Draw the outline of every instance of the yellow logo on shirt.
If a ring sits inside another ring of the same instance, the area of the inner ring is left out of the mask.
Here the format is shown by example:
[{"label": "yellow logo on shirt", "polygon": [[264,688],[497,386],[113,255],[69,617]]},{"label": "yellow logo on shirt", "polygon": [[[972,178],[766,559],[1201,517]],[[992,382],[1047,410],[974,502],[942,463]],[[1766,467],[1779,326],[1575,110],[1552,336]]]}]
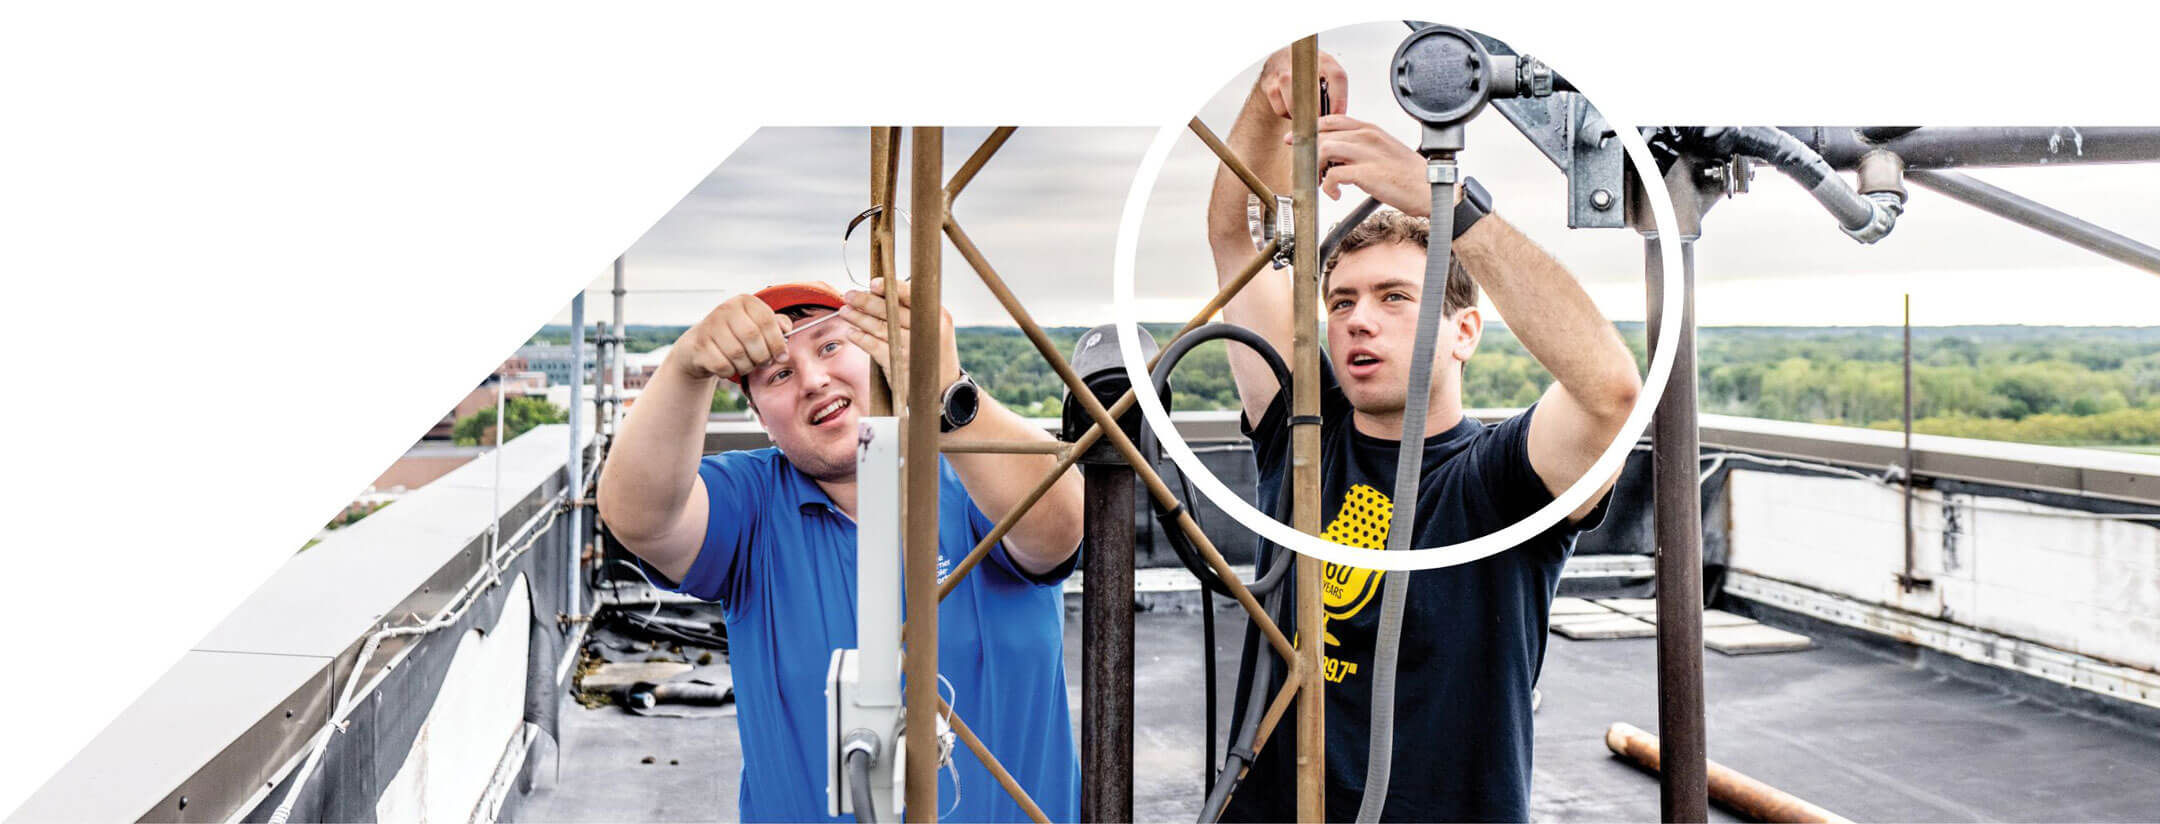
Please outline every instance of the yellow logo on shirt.
[{"label": "yellow logo on shirt", "polygon": [[[1320,536],[1335,543],[1378,550],[1385,548],[1392,512],[1391,500],[1378,490],[1365,484],[1355,484],[1347,492],[1335,518]],[[1359,614],[1379,590],[1384,571],[1324,562],[1322,588],[1325,621],[1347,619]],[[1324,674],[1329,682],[1339,682],[1358,671],[1358,664],[1325,656]],[[1332,633],[1322,632],[1327,646],[1339,646],[1340,642]]]}]

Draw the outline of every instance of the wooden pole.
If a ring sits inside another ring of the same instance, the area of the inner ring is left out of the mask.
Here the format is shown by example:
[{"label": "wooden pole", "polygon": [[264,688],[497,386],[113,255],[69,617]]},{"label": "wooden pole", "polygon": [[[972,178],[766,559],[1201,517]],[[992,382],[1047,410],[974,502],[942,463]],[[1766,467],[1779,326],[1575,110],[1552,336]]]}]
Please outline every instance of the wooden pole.
[{"label": "wooden pole", "polygon": [[[1721,804],[1755,821],[1766,822],[1802,822],[1808,824],[1850,824],[1849,819],[1713,761],[1706,763],[1707,795]],[[1604,739],[1610,751],[1652,772],[1659,772],[1662,766],[1658,737],[1625,722],[1616,722],[1608,728]]]},{"label": "wooden pole", "polygon": [[[942,128],[919,127],[912,129],[910,289],[910,326],[905,376],[907,397],[900,419],[903,435],[903,487],[911,504],[905,510],[905,590],[908,616],[903,639],[905,647],[905,705],[915,711],[906,725],[905,817],[907,821],[936,823],[938,816],[938,739],[931,715],[940,704],[938,689],[938,512],[939,470],[938,449],[939,369],[941,227],[945,208],[942,169]],[[897,295],[896,285],[888,283],[887,296]]]},{"label": "wooden pole", "polygon": [[[1292,45],[1293,96],[1293,207],[1297,242],[1292,252],[1294,277],[1293,317],[1292,468],[1294,527],[1311,535],[1321,533],[1318,308],[1319,273],[1317,212],[1319,87],[1317,38],[1309,35]],[[1303,680],[1297,704],[1297,807],[1299,821],[1318,822],[1325,818],[1323,775],[1325,758],[1322,646],[1321,564],[1318,559],[1300,554],[1296,561],[1295,596],[1299,662],[1290,672]]]},{"label": "wooden pole", "polygon": [[[892,269],[892,215],[894,210],[896,167],[898,152],[898,128],[873,126],[870,130],[870,199],[873,206],[881,207],[879,213],[873,218],[870,235],[870,275],[873,280],[890,276]],[[892,377],[873,362],[867,402],[869,416],[893,416],[891,392]]]}]

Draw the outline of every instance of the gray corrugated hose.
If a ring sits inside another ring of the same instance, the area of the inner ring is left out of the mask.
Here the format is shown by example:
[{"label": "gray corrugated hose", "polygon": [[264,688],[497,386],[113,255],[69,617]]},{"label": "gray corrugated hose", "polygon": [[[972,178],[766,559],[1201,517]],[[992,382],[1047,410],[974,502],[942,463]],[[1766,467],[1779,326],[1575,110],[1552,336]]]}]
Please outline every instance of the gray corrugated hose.
[{"label": "gray corrugated hose", "polygon": [[1863,195],[1847,184],[1821,156],[1799,139],[1779,129],[1759,127],[1700,127],[1682,131],[1694,131],[1716,154],[1752,156],[1767,161],[1808,190],[1811,196],[1829,211],[1848,235],[1861,243],[1873,244],[1891,231],[1902,211],[1903,198],[1882,193]]},{"label": "gray corrugated hose", "polygon": [[[1413,547],[1429,402],[1433,358],[1450,265],[1456,167],[1451,156],[1442,155],[1428,161],[1428,177],[1432,184],[1427,263],[1420,295],[1417,331],[1411,357],[1411,372],[1405,401],[1386,546],[1389,552]],[[1383,578],[1383,601],[1375,647],[1366,783],[1356,820],[1362,824],[1379,821],[1390,783],[1395,699],[1395,680],[1402,620],[1406,600],[1408,571],[1399,571]]]}]

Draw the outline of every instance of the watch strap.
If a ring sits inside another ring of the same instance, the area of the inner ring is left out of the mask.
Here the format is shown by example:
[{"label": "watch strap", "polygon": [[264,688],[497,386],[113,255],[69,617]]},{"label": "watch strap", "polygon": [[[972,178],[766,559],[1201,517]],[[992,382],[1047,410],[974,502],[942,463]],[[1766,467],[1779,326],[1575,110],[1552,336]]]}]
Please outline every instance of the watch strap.
[{"label": "watch strap", "polygon": [[1492,196],[1474,177],[1465,176],[1462,182],[1463,197],[1454,207],[1452,238],[1459,238],[1480,220],[1492,212]]}]

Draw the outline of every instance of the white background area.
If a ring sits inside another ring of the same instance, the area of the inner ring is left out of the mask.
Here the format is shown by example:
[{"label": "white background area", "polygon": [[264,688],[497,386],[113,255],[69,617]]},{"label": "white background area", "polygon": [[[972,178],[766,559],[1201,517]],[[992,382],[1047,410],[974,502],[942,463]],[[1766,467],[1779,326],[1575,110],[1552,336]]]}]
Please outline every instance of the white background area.
[{"label": "white background area", "polygon": [[[1403,14],[1408,5],[1359,2],[1213,5],[1108,2],[1083,5],[746,4],[585,9],[500,5],[13,5],[0,14],[0,281],[17,376],[0,409],[9,443],[0,478],[0,546],[7,549],[0,659],[49,676],[0,678],[0,812],[13,809],[510,352],[709,175],[757,126],[904,123],[1163,126],[1202,110],[1222,129],[1218,90],[1274,47],[1304,33]],[[1485,4],[1455,6],[1449,21],[1489,32],[1551,62],[1615,116],[1639,123],[2159,125],[2146,12],[2126,6],[1873,5],[1850,15],[1785,6]],[[1822,307],[1815,321],[1894,323],[1896,293],[1824,219],[1790,229],[1758,202],[1740,202],[1710,217],[1724,242],[1704,250],[1703,323],[1741,322],[1773,300]],[[2154,282],[2001,222],[1929,223],[1943,199],[1921,192],[1891,245],[1941,232],[1977,251],[1929,276],[1937,286],[2009,292],[2004,302],[2117,324],[2160,315]],[[2126,171],[2060,177],[2038,170],[1981,176],[2151,241],[2151,217],[2109,210],[2154,202],[2153,184],[2080,194]],[[1611,271],[1583,262],[1585,277],[1617,318],[1640,317],[1632,255]],[[2056,264],[2094,270],[2033,282],[2000,271],[2040,253]],[[1818,260],[1739,239],[1803,229]],[[1553,196],[1495,190],[1510,215],[1557,210]],[[1770,284],[1750,293],[1710,282],[1714,271],[1745,271]],[[1765,171],[1752,198],[1771,203],[1800,195]],[[1164,228],[1160,242],[1198,248],[1198,225]],[[1354,92],[1357,111],[1386,110],[1386,96]],[[1091,171],[1122,188],[1131,166]],[[1584,243],[1639,246],[1619,232]]]}]

